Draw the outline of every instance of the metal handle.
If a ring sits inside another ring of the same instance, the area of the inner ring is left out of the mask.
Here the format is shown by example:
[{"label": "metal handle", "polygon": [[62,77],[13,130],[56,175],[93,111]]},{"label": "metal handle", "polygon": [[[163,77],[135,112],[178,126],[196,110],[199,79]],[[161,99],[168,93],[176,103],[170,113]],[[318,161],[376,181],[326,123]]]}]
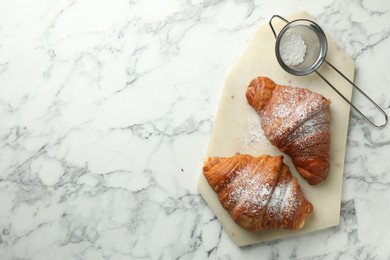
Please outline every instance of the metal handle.
[{"label": "metal handle", "polygon": [[365,115],[350,101],[339,91],[323,76],[317,71],[315,71],[318,76],[323,80],[339,95],[358,113],[367,121],[373,126],[378,128],[382,128],[387,124],[388,118],[388,117],[384,110],[377,104],[364,92],[341,72],[334,66],[329,62],[325,60],[323,61],[326,63],[332,68],[356,89],[372,104],[383,114],[385,120],[383,124],[379,125],[376,124]]},{"label": "metal handle", "polygon": [[277,37],[277,35],[274,28],[272,24],[272,20],[275,18],[278,18],[282,20],[287,23],[289,23],[289,21],[281,16],[279,15],[273,15],[269,22],[269,24],[273,33],[276,39]]},{"label": "metal handle", "polygon": [[[348,82],[356,89],[372,104],[383,114],[385,120],[383,124],[379,125],[376,124],[372,121],[365,115],[350,101],[339,91],[322,75],[316,70],[313,71],[323,80],[340,96],[357,112],[366,120],[373,126],[378,128],[382,128],[387,124],[388,118],[388,117],[384,110],[377,104],[366,94],[333,65],[327,61],[326,61],[324,56],[323,62],[327,63],[331,68],[332,68]],[[277,18],[282,20],[287,23],[291,23],[288,20],[283,17],[279,15],[273,15],[269,22],[269,24],[274,35],[276,39],[278,36],[276,33],[272,23],[273,19]]]}]

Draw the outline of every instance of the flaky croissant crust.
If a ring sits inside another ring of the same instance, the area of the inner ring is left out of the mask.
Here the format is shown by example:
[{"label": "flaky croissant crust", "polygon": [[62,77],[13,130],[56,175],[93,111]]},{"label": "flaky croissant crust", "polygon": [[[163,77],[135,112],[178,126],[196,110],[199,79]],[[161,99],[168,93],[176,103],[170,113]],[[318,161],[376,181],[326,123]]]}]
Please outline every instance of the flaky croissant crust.
[{"label": "flaky croissant crust", "polygon": [[249,104],[259,113],[261,120],[261,125],[268,140],[286,154],[290,155],[297,170],[310,184],[317,184],[323,182],[327,177],[329,173],[330,163],[330,101],[322,96],[307,89],[297,88],[275,84],[272,80],[266,77],[257,77],[250,82],[246,92],[246,96]]},{"label": "flaky croissant crust", "polygon": [[304,224],[306,219],[313,211],[313,205],[305,198],[296,178],[292,176],[288,166],[284,164],[282,156],[276,156],[262,155],[258,157],[253,157],[249,155],[237,155],[230,157],[212,157],[208,158],[203,167],[203,172],[209,184],[217,194],[222,206],[228,211],[234,221],[243,228],[250,231],[264,230],[277,228],[290,229],[300,229]]}]

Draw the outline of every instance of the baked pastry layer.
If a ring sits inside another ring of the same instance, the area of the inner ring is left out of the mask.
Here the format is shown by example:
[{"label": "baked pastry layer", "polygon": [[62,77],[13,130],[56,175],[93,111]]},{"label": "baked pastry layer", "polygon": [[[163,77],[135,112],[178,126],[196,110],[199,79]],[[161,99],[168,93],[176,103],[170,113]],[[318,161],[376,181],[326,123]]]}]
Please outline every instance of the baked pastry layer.
[{"label": "baked pastry layer", "polygon": [[306,89],[280,85],[276,84],[270,79],[266,77],[257,77],[250,82],[246,92],[246,96],[249,103],[256,111],[260,115],[261,125],[268,140],[282,151],[290,156],[297,170],[301,175],[305,179],[311,184],[317,184],[323,182],[328,177],[330,165],[330,101],[321,95]]},{"label": "baked pastry layer", "polygon": [[231,157],[212,157],[208,158],[203,167],[203,172],[206,179],[212,188],[217,194],[220,202],[237,224],[246,230],[253,231],[278,228],[289,229],[300,229],[304,224],[306,219],[313,211],[313,205],[305,198],[297,180],[291,173],[288,166],[283,163],[283,156],[276,156],[262,155],[258,157],[254,157],[249,155],[236,155]]}]

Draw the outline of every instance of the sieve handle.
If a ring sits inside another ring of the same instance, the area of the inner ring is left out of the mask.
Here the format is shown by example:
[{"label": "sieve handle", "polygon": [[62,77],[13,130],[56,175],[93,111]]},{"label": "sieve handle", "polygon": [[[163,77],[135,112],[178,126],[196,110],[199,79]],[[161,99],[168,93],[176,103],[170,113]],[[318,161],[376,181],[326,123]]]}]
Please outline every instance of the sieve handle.
[{"label": "sieve handle", "polygon": [[274,28],[272,24],[272,20],[275,18],[278,18],[282,20],[287,23],[289,23],[289,21],[283,17],[279,15],[273,15],[269,22],[269,24],[273,33],[276,39],[277,37],[277,35]]},{"label": "sieve handle", "polygon": [[364,92],[341,72],[334,66],[329,62],[325,60],[323,61],[326,63],[338,73],[357,90],[372,104],[377,108],[379,112],[381,112],[384,117],[385,120],[383,124],[379,125],[376,124],[365,115],[350,101],[339,91],[321,74],[317,71],[315,71],[318,76],[323,80],[339,95],[358,113],[373,126],[378,128],[382,128],[386,125],[388,121],[388,117],[385,111],[376,103]]}]

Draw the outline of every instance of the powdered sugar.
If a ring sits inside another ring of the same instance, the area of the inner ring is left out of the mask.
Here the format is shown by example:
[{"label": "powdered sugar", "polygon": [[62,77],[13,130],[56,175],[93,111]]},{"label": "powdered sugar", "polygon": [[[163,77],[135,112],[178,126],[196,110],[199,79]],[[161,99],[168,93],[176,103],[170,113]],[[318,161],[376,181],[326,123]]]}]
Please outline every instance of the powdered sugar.
[{"label": "powdered sugar", "polygon": [[248,189],[252,184],[254,180],[251,175],[251,171],[249,169],[245,168],[240,170],[237,172],[237,176],[230,185],[233,186],[227,202],[229,204],[235,204],[245,195],[248,190]]},{"label": "powdered sugar", "polygon": [[291,30],[287,30],[283,35],[283,36],[280,41],[280,45],[279,48],[281,57],[284,63],[289,66],[294,66],[298,65],[303,62],[306,54],[306,51],[307,47],[305,43],[300,34]]},{"label": "powdered sugar", "polygon": [[267,139],[261,126],[260,117],[252,108],[249,112],[247,117],[244,117],[240,123],[241,124],[240,135],[238,139],[240,151],[255,151],[260,150],[265,151],[266,147],[270,146],[268,139]]},{"label": "powdered sugar", "polygon": [[[322,143],[329,141],[330,136],[325,133],[329,131],[329,124],[327,120],[329,120],[329,116],[326,111],[321,110],[310,117],[297,127],[283,143],[282,147],[288,147],[286,146],[294,147],[294,150],[300,150],[307,147],[310,147],[314,142],[319,141]],[[319,135],[323,136],[321,140],[317,140]]]},{"label": "powdered sugar", "polygon": [[274,190],[272,196],[268,205],[268,211],[275,213],[279,213],[280,206],[283,200],[284,195],[286,191],[286,187],[287,187],[286,183],[282,183],[281,185],[277,185]]},{"label": "powdered sugar", "polygon": [[293,181],[287,183],[285,182],[280,184],[276,186],[274,190],[271,198],[267,207],[267,211],[273,215],[277,215],[280,219],[283,213],[283,217],[291,217],[295,212],[299,203],[297,199],[297,195],[293,188]]},{"label": "powdered sugar", "polygon": [[293,182],[289,182],[287,186],[286,184],[285,191],[282,202],[280,206],[280,212],[288,213],[287,214],[287,216],[291,216],[296,210],[299,203],[299,202],[296,196],[298,196],[297,195],[293,188],[294,187]]},{"label": "powdered sugar", "polygon": [[253,189],[250,195],[251,195],[249,202],[250,202],[251,206],[251,213],[255,213],[255,214],[263,210],[264,210],[271,197],[273,188],[267,183],[263,186],[262,186],[257,189]]},{"label": "powdered sugar", "polygon": [[282,141],[297,127],[320,110],[324,108],[327,104],[321,96],[306,89],[301,89],[285,86],[280,86],[278,90],[273,92],[273,101],[272,106],[268,107],[260,112],[263,123],[265,127],[264,131],[267,137],[273,144],[278,146],[280,141]]},{"label": "powdered sugar", "polygon": [[263,211],[266,215],[270,214],[280,220],[280,219],[293,216],[299,203],[297,200],[298,199],[294,189],[294,179],[292,179],[288,182],[277,183],[276,187],[270,186],[269,182],[265,182],[266,176],[261,173],[257,174],[253,174],[253,169],[249,169],[245,167],[239,171],[236,177],[231,184],[232,189],[228,199],[225,205],[228,208],[239,205],[244,208],[247,214],[258,214]]},{"label": "powdered sugar", "polygon": [[250,167],[245,167],[237,172],[237,177],[232,181],[231,186],[232,190],[229,196],[227,203],[229,204],[233,204],[237,203],[241,200],[248,195],[251,201],[251,203],[256,205],[256,208],[264,207],[268,201],[263,199],[265,195],[270,194],[271,190],[270,186],[267,184],[263,186],[258,187],[260,183],[262,183],[263,176],[258,174],[253,173],[253,169]]}]

